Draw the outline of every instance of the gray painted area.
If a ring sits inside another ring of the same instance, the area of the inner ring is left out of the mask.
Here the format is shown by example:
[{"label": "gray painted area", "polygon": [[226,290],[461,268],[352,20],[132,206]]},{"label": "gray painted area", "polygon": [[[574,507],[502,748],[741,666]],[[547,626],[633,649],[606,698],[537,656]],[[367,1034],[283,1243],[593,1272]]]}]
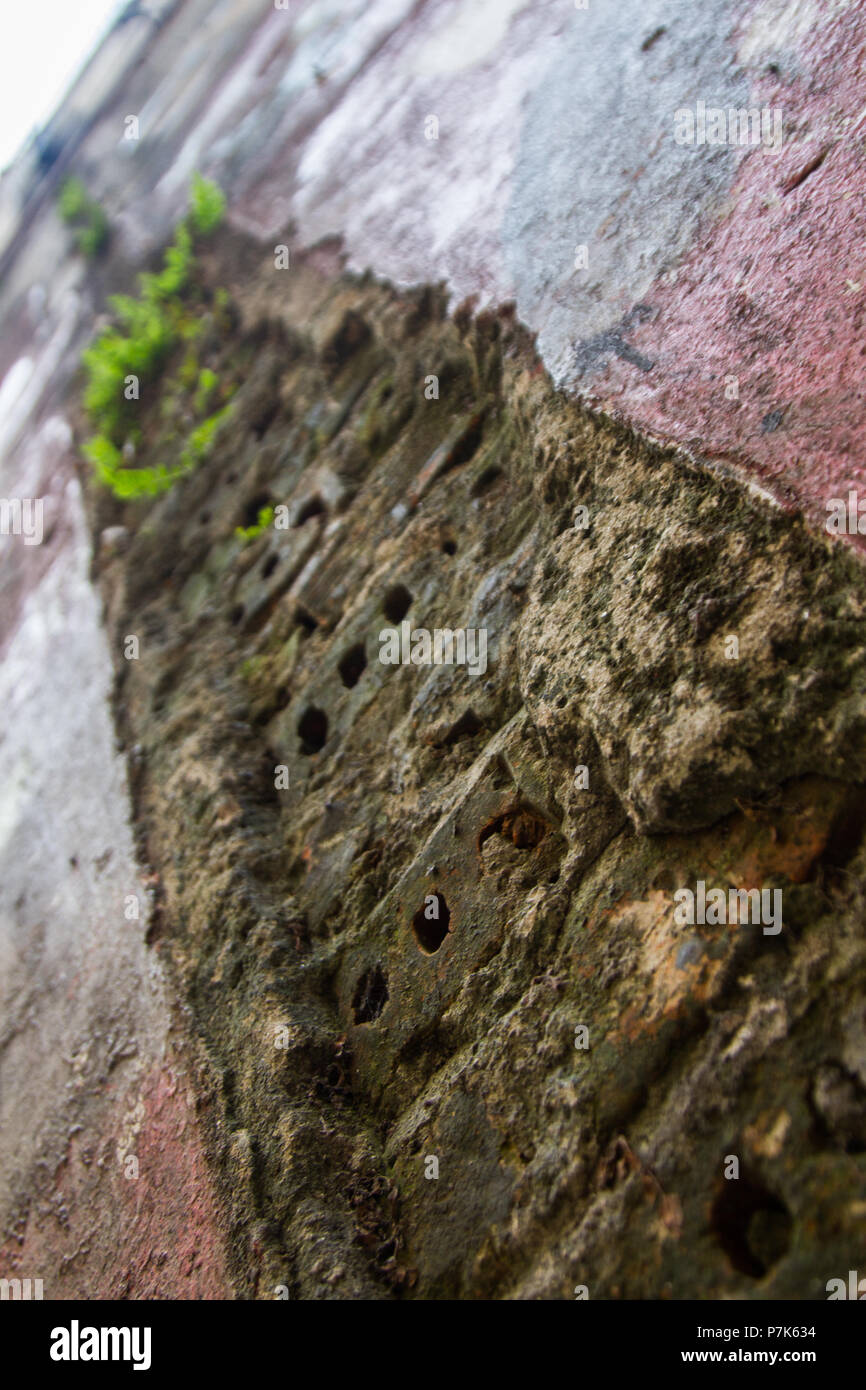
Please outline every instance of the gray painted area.
[{"label": "gray painted area", "polygon": [[[685,6],[678,0],[619,0],[613,5],[593,5],[565,27],[555,53],[526,102],[502,234],[521,319],[539,328],[539,351],[560,384],[614,354],[627,355],[629,316],[662,272],[671,273],[691,241],[699,219],[724,195],[739,155],[729,148],[680,146],[674,140],[674,112],[699,100],[726,108],[748,105],[749,86],[733,57],[731,0],[702,0],[701,5]],[[575,248],[582,243],[588,247],[588,269],[575,269]]]},{"label": "gray painted area", "polygon": [[[620,0],[577,10],[569,0],[311,0],[282,11],[247,0],[188,0],[155,37],[120,98],[109,101],[82,144],[78,162],[117,225],[127,252],[138,258],[167,235],[184,208],[190,174],[200,168],[227,189],[232,220],[262,239],[310,245],[325,237],[342,237],[350,266],[407,284],[444,279],[456,301],[475,292],[484,300],[516,299],[519,316],[538,334],[541,354],[559,382],[602,360],[628,338],[628,316],[660,273],[674,274],[701,216],[721,205],[742,152],[725,148],[680,148],[673,139],[675,110],[696,101],[747,106],[753,75],[768,58],[757,17],[745,32],[734,0]],[[123,114],[138,111],[142,138],[123,140]],[[588,245],[589,269],[575,269],[575,247]],[[438,122],[438,139],[429,139],[431,117]]]},{"label": "gray painted area", "polygon": [[[611,348],[603,336],[622,327],[624,317],[661,271],[673,268],[702,215],[723,197],[740,154],[728,149],[678,147],[673,138],[675,110],[699,99],[725,106],[746,104],[750,86],[735,58],[734,6],[727,0],[686,7],[680,0],[624,0],[579,11],[559,0],[493,6],[455,2],[424,6],[369,59],[308,130],[294,103],[305,98],[288,79],[310,65],[327,74],[317,104],[326,106],[329,83],[339,80],[344,34],[333,35],[330,47],[311,29],[280,89],[293,108],[274,129],[273,145],[297,149],[294,196],[272,206],[297,219],[299,240],[308,243],[331,234],[343,235],[352,268],[375,270],[404,284],[432,278],[446,280],[456,299],[479,291],[483,300],[516,298],[519,316],[538,332],[542,356],[558,381],[567,377],[576,358],[589,366]],[[262,224],[269,222],[261,187],[248,193]],[[575,270],[576,245],[589,248],[589,270]],[[439,139],[427,140],[424,125],[431,114],[439,121]]]},{"label": "gray painted area", "polygon": [[[92,185],[120,227],[127,250],[137,257],[167,235],[183,208],[190,175],[198,168],[218,179],[228,193],[233,221],[266,241],[289,234],[296,245],[339,235],[353,269],[374,271],[401,284],[444,279],[456,301],[473,292],[490,301],[516,298],[519,315],[539,334],[543,356],[559,380],[567,375],[572,343],[589,344],[581,360],[599,357],[592,340],[615,329],[661,271],[674,267],[702,214],[722,199],[740,154],[731,150],[679,148],[673,140],[673,112],[698,98],[726,105],[747,103],[751,84],[737,57],[739,7],[727,0],[690,5],[680,0],[622,0],[577,11],[569,0],[314,0],[281,11],[247,0],[189,1],[153,40],[153,48],[134,73],[122,103],[110,102],[80,149]],[[141,140],[123,141],[122,111],[139,112]],[[574,270],[575,246],[589,245],[590,269]],[[766,57],[756,40],[743,46],[753,65]],[[438,122],[438,139],[429,139],[431,116]]]}]

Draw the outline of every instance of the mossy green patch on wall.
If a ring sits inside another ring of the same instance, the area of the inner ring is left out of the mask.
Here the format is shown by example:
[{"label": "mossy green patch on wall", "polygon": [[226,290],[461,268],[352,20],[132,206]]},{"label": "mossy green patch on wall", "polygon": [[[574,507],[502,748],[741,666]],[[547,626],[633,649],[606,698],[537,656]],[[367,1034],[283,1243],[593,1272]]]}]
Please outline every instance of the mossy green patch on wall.
[{"label": "mossy green patch on wall", "polygon": [[[227,412],[227,406],[200,421],[180,445],[176,463],[134,464],[134,434],[140,437],[139,406],[142,391],[158,389],[167,360],[180,344],[200,338],[202,298],[193,294],[192,277],[195,264],[194,236],[207,236],[219,225],[225,205],[219,190],[195,176],[189,216],[178,226],[173,243],[166,250],[161,271],[139,275],[139,296],[113,295],[109,301],[116,325],[105,329],[83,355],[86,378],[83,407],[97,432],[84,444],[83,455],[93,466],[98,481],[124,500],[152,497],[171,488],[177,480],[206,457],[216,431]],[[196,415],[203,416],[219,382],[215,373],[208,366],[200,367],[191,407]],[[185,371],[191,358],[188,352],[179,370],[179,383],[185,385]]]},{"label": "mossy green patch on wall", "polygon": [[79,250],[89,259],[95,259],[107,246],[110,232],[108,220],[105,213],[98,203],[89,196],[83,183],[78,177],[70,176],[62,185],[58,201],[58,210],[62,220],[73,229]]}]

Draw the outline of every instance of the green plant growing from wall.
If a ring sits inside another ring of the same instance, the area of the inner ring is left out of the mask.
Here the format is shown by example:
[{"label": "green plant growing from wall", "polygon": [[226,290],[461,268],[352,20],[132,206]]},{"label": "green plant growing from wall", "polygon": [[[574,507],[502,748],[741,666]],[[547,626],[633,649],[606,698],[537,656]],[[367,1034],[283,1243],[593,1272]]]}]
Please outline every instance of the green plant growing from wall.
[{"label": "green plant growing from wall", "polygon": [[[195,238],[209,235],[222,220],[226,201],[217,186],[195,175],[193,179],[190,210],[177,229],[159,272],[139,275],[139,296],[115,295],[108,300],[116,323],[104,330],[82,356],[85,369],[84,407],[97,432],[84,445],[83,452],[99,481],[123,499],[157,496],[206,458],[218,427],[230,408],[225,406],[199,423],[188,437],[176,466],[128,467],[122,444],[135,427],[126,388],[130,377],[151,384],[162,371],[170,354],[182,343],[198,336],[201,324],[189,305]],[[194,354],[188,352],[179,372],[180,384],[189,388],[195,383],[193,412],[203,416],[219,383],[215,374],[210,368],[199,368]],[[68,194],[67,205],[77,217],[83,190],[76,187]]]},{"label": "green plant growing from wall", "polygon": [[235,535],[246,543],[254,539],[273,524],[275,513],[274,505],[267,505],[259,510],[256,522],[252,525],[247,527],[235,527]]},{"label": "green plant growing from wall", "polygon": [[205,367],[201,369],[198,375],[197,387],[193,403],[193,407],[197,415],[203,415],[218,384],[218,379],[215,373],[209,368]]},{"label": "green plant growing from wall", "polygon": [[74,230],[79,250],[89,259],[94,259],[107,244],[109,232],[108,220],[101,207],[88,194],[82,181],[76,177],[69,177],[62,186],[58,200],[58,208],[62,221]]},{"label": "green plant growing from wall", "polygon": [[222,192],[214,182],[205,180],[197,173],[193,175],[191,195],[190,220],[194,231],[200,235],[207,236],[222,222],[225,212],[225,198]]}]

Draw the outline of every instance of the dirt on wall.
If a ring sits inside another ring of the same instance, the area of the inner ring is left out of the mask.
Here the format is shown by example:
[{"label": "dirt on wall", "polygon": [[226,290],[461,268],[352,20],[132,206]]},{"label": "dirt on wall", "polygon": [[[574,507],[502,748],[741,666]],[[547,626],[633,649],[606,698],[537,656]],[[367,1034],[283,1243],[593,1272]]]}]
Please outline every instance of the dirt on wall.
[{"label": "dirt on wall", "polygon": [[[210,1068],[209,1156],[224,1198],[231,1277],[242,1298],[571,1298],[580,1285],[594,1298],[817,1298],[862,1244],[866,1158],[866,966],[861,885],[866,871],[865,578],[860,560],[743,488],[582,409],[554,391],[512,309],[449,312],[440,286],[405,292],[342,272],[338,245],[323,244],[277,271],[272,253],[225,230],[201,263],[205,286],[229,296],[209,313],[202,345],[232,406],[209,459],[156,503],[121,504],[88,482],[95,560],[116,666],[115,715],[129,770],[139,855],[153,885],[151,944],[170,968]],[[675,893],[710,889],[782,892],[783,922],[681,921]],[[475,663],[382,662],[388,630],[475,633]],[[176,362],[142,409],[138,464],[165,461]]]}]

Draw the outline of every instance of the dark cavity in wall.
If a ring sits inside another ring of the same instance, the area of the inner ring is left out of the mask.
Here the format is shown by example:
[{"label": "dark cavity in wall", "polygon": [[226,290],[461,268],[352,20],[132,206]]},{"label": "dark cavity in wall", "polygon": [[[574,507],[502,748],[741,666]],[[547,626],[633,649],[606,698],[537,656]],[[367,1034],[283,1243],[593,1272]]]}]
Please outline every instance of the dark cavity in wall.
[{"label": "dark cavity in wall", "polygon": [[361,1024],[375,1021],[381,1013],[389,997],[386,976],[378,964],[364,972],[357,983],[352,1002],[355,1024]]},{"label": "dark cavity in wall", "polygon": [[756,1175],[741,1165],[739,1178],[723,1181],[711,1211],[711,1226],[722,1248],[736,1271],[754,1278],[761,1278],[786,1252],[790,1243],[792,1221],[790,1214],[782,1201],[764,1185]]},{"label": "dark cavity in wall", "polygon": [[502,476],[502,470],[496,465],[488,465],[481,473],[472,486],[470,494],[472,498],[477,498],[485,494]]},{"label": "dark cavity in wall", "polygon": [[327,510],[325,503],[320,496],[316,495],[309,499],[303,504],[298,512],[294,525],[297,527],[304,525],[307,521],[315,517],[325,515]]},{"label": "dark cavity in wall", "polygon": [[448,934],[451,914],[444,897],[440,892],[428,896],[423,906],[415,913],[412,922],[412,930],[420,950],[427,955],[436,954]]},{"label": "dark cavity in wall", "polygon": [[310,633],[316,631],[318,627],[318,623],[316,619],[309,611],[299,604],[295,610],[295,621],[305,632]]},{"label": "dark cavity in wall", "polygon": [[272,504],[272,498],[268,493],[262,492],[252,497],[245,505],[242,514],[241,525],[246,528],[257,526],[261,511]]},{"label": "dark cavity in wall", "polygon": [[458,718],[448,731],[444,740],[445,746],[450,746],[464,739],[474,737],[481,732],[483,726],[481,721],[470,707]]},{"label": "dark cavity in wall", "polygon": [[356,685],[367,665],[365,650],[362,642],[354,645],[344,654],[339,663],[338,668],[343,685],[351,689]]},{"label": "dark cavity in wall", "polygon": [[310,756],[321,751],[327,739],[328,727],[327,715],[319,707],[311,706],[302,714],[298,724],[298,734],[301,744],[301,751],[306,755]]},{"label": "dark cavity in wall", "polygon": [[396,624],[401,622],[410,608],[412,601],[412,595],[404,585],[398,584],[390,588],[386,593],[383,603],[383,613],[390,623]]}]

